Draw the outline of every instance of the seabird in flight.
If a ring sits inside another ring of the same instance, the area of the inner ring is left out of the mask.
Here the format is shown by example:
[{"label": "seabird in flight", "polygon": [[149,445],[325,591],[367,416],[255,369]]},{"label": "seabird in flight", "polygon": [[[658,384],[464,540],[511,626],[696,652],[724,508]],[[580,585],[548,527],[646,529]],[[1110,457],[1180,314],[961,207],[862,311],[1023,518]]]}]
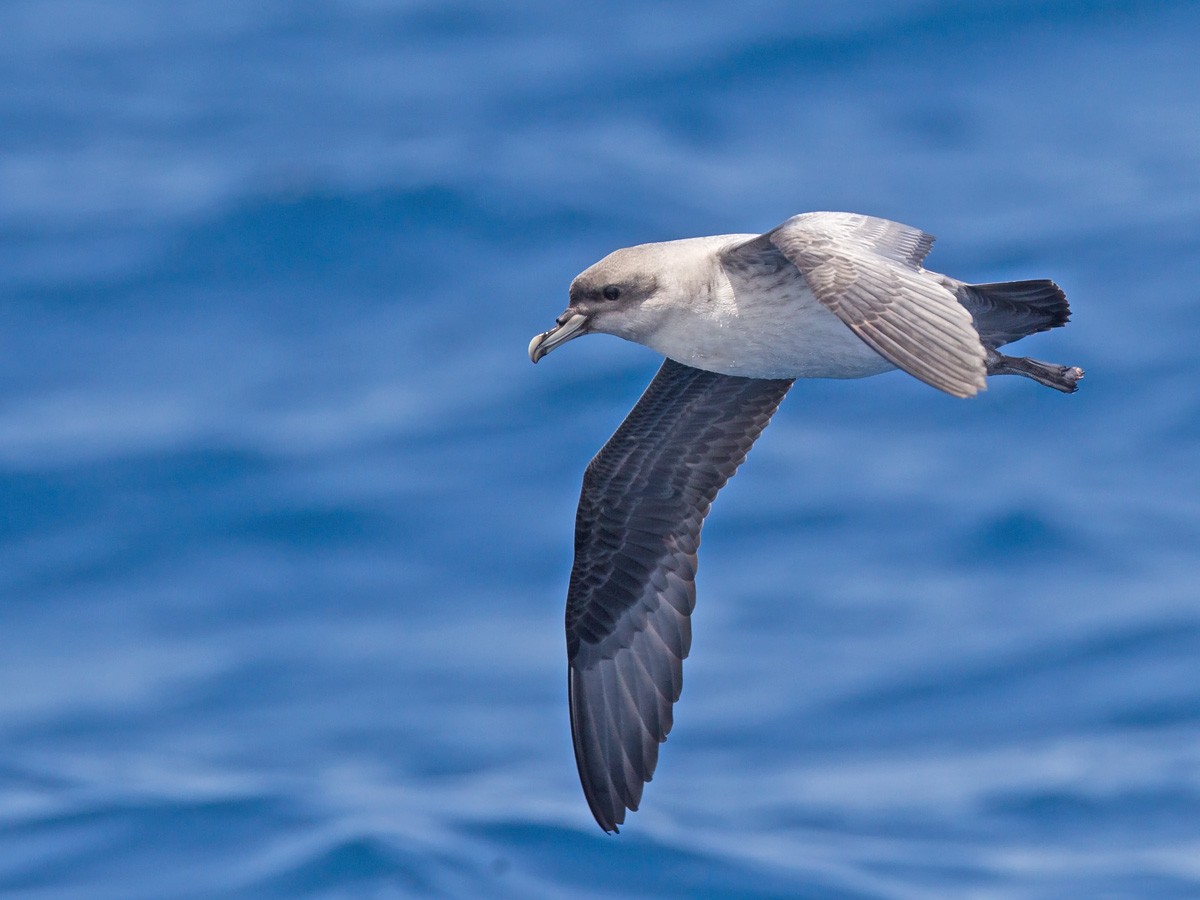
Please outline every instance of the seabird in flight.
[{"label": "seabird in flight", "polygon": [[997,352],[1006,343],[1067,323],[1070,309],[1062,291],[1049,279],[973,285],[922,268],[934,237],[915,228],[887,220],[849,213],[818,212],[796,215],[768,233],[723,235],[648,244],[617,250],[580,274],[570,286],[568,307],[552,329],[533,338],[528,349],[533,363],[568,340],[597,331],[646,345],[667,359],[624,422],[586,468],[576,520],[575,552],[566,605],[569,708],[575,755],[583,790],[594,817],[605,831],[617,831],[628,810],[636,811],[672,723],[672,707],[681,694],[683,660],[689,653],[697,550],[703,521],[717,493],[739,466],[796,378],[859,378],[898,368],[955,397],[969,397],[984,389],[986,375],[1018,374],[1068,394],[1075,391],[1083,370]]}]

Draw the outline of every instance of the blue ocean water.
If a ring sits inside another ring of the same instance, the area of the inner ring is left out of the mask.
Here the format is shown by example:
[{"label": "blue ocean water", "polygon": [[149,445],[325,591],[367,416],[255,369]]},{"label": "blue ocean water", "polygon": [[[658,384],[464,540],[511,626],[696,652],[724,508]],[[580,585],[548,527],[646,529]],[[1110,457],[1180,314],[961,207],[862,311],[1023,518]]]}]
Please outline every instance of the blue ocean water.
[{"label": "blue ocean water", "polygon": [[[283,3],[11,0],[0,6],[0,895],[37,897],[653,897],[1200,896],[1200,302],[1200,6],[1179,2],[615,3]],[[692,659],[658,775],[619,837],[600,834],[578,790],[567,726],[562,613],[580,473],[659,365],[652,352],[602,336],[573,343],[534,369],[524,348],[562,310],[571,276],[618,245],[701,234],[759,231],[807,209],[849,209],[903,220],[940,235],[929,266],[974,281],[1053,276],[1072,298],[1074,322],[1019,344],[1022,352],[1089,370],[1074,397],[1003,378],[974,402],[954,401],[896,372],[865,381],[800,383],[720,500],[704,533]]]}]

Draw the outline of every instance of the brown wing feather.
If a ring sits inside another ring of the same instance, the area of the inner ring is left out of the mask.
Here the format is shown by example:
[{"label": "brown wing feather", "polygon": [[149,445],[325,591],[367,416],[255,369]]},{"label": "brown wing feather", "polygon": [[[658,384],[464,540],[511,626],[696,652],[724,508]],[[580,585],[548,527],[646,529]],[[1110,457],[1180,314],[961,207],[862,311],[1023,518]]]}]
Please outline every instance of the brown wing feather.
[{"label": "brown wing feather", "polygon": [[970,396],[985,388],[985,351],[968,310],[959,301],[942,276],[925,271],[920,265],[933,243],[932,236],[900,223],[847,213],[808,213],[792,218],[770,232],[724,251],[727,264],[773,271],[787,262],[797,269],[816,298],[889,362],[931,385],[958,397]]}]

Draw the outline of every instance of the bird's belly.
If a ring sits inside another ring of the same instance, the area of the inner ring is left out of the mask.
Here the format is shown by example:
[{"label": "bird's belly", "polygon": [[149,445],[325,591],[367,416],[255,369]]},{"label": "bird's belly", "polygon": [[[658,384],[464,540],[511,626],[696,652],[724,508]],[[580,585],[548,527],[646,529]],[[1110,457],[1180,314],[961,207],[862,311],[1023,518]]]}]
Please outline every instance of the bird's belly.
[{"label": "bird's belly", "polygon": [[896,368],[869,346],[835,315],[809,295],[792,297],[792,302],[755,308],[738,308],[729,313],[699,317],[685,328],[672,330],[665,340],[648,342],[650,346],[672,359],[694,367],[725,374],[757,378],[859,378],[878,374]]}]

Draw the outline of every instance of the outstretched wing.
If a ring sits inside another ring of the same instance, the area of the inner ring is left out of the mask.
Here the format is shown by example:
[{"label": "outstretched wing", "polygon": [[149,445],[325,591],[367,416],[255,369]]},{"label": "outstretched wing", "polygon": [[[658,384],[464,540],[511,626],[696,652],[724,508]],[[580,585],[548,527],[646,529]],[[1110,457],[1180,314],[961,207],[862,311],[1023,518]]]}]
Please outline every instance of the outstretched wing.
[{"label": "outstretched wing", "polygon": [[668,359],[621,426],[586,468],[576,522],[575,555],[566,608],[569,701],[575,755],[584,793],[596,820],[605,831],[616,831],[627,810],[637,810],[644,786],[655,772],[659,747],[672,727],[672,704],[680,697],[683,659],[688,655],[691,638],[689,617],[695,602],[696,555],[702,523],[716,494],[736,470],[793,382],[750,379],[703,371]]},{"label": "outstretched wing", "polygon": [[777,268],[785,260],[797,268],[815,297],[888,361],[923,381],[957,397],[970,396],[985,388],[985,351],[969,314],[943,277],[920,268],[933,242],[932,236],[897,222],[846,213],[809,213],[793,217],[770,232],[723,251],[727,266]]}]

